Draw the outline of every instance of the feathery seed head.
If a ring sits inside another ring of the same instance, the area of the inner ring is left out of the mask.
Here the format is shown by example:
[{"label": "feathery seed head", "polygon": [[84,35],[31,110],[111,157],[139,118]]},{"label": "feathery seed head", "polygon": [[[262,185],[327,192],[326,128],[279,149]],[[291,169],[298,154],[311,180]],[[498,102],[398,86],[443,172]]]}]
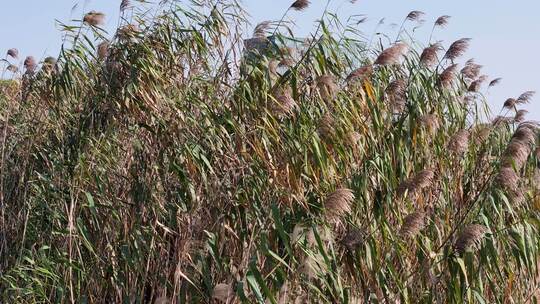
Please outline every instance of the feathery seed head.
[{"label": "feathery seed head", "polygon": [[398,64],[403,56],[408,52],[408,45],[403,42],[399,42],[388,48],[382,51],[373,64],[380,65],[389,65]]},{"label": "feathery seed head", "polygon": [[504,102],[503,107],[509,109],[513,108],[516,104],[517,100],[513,98],[509,98]]},{"label": "feathery seed head", "polygon": [[469,131],[465,130],[460,130],[450,138],[448,145],[448,149],[453,152],[457,154],[462,154],[466,152],[467,152],[469,143]]},{"label": "feathery seed head", "polygon": [[389,99],[390,105],[393,113],[397,114],[403,112],[406,104],[406,84],[404,80],[400,79],[396,79],[389,84],[385,91],[385,92]]},{"label": "feathery seed head", "polygon": [[439,76],[438,82],[440,86],[444,88],[448,88],[452,86],[455,76],[455,74],[457,70],[457,64],[452,64],[444,70],[443,71]]},{"label": "feathery seed head", "polygon": [[527,110],[522,109],[517,111],[515,117],[514,116],[514,120],[516,123],[520,123],[524,121],[525,121],[525,117],[528,112]]},{"label": "feathery seed head", "polygon": [[430,134],[432,134],[436,133],[439,128],[439,120],[437,115],[435,114],[426,114],[420,117],[420,119],[422,126],[426,128]]},{"label": "feathery seed head", "polygon": [[271,21],[264,21],[260,23],[255,27],[253,35],[254,38],[264,38],[266,37],[266,33],[269,27],[270,27]]},{"label": "feathery seed head", "polygon": [[464,252],[472,249],[475,247],[479,246],[481,241],[483,237],[487,231],[487,228],[482,225],[475,224],[465,227],[456,240],[454,247],[457,253],[461,253],[465,253]]},{"label": "feathery seed head", "polygon": [[347,76],[346,81],[348,82],[353,80],[357,80],[362,81],[367,77],[369,77],[373,71],[373,69],[372,65],[368,65],[359,68],[353,71]]},{"label": "feathery seed head", "polygon": [[100,43],[97,48],[97,54],[99,59],[102,60],[106,58],[108,54],[109,47],[109,43],[110,42],[104,41]]},{"label": "feathery seed head", "polygon": [[424,49],[420,57],[420,62],[423,66],[430,67],[438,63],[437,52],[441,50],[442,46],[441,47],[440,43],[435,43]]},{"label": "feathery seed head", "polygon": [[351,206],[355,198],[352,190],[345,188],[338,189],[327,197],[324,203],[324,207],[331,217],[334,218],[340,217],[346,214],[351,212]]},{"label": "feathery seed head", "polygon": [[26,57],[23,64],[26,69],[26,70],[31,72],[35,70],[37,67],[37,63],[34,57],[33,56],[29,56],[27,57]]},{"label": "feathery seed head", "polygon": [[425,220],[426,214],[423,212],[413,212],[405,217],[399,233],[405,237],[413,237],[417,235],[425,226]]},{"label": "feathery seed head", "polygon": [[449,20],[452,17],[448,15],[444,15],[439,17],[438,17],[435,22],[435,26],[443,27],[447,25]]},{"label": "feathery seed head", "polygon": [[448,49],[444,57],[445,59],[454,60],[461,56],[465,53],[469,46],[469,44],[471,40],[470,38],[462,38],[452,43]]},{"label": "feathery seed head", "polygon": [[515,170],[511,167],[502,167],[499,172],[499,173],[496,178],[496,181],[498,185],[505,189],[512,190],[514,190],[518,188],[519,181],[519,177]]},{"label": "feathery seed head", "polygon": [[500,83],[502,80],[502,78],[497,78],[493,79],[491,82],[490,80],[489,87],[497,86],[496,85],[500,84]]},{"label": "feathery seed head", "polygon": [[334,129],[335,121],[333,117],[330,113],[325,113],[321,118],[319,122],[318,133],[324,138],[328,138],[326,139],[333,137],[335,131]]},{"label": "feathery seed head", "polygon": [[522,104],[529,103],[532,98],[536,93],[535,91],[526,91],[517,98],[516,104]]},{"label": "feathery seed head", "polygon": [[220,283],[215,286],[212,293],[212,298],[219,301],[226,303],[230,303],[229,302],[234,295],[234,291],[232,285],[233,284]]},{"label": "feathery seed head", "polygon": [[104,14],[99,12],[91,11],[85,15],[83,21],[88,24],[92,26],[98,26],[104,24],[105,19],[105,15]]},{"label": "feathery seed head", "polygon": [[19,52],[18,49],[14,48],[12,48],[7,51],[7,56],[9,56],[15,59],[18,59]]},{"label": "feathery seed head", "polygon": [[334,76],[325,74],[320,76],[316,79],[316,84],[318,89],[321,96],[324,100],[330,100],[334,98],[337,92],[338,88],[337,84],[335,82],[335,78]]},{"label": "feathery seed head", "polygon": [[120,10],[121,12],[125,11],[129,7],[131,3],[130,4],[130,0],[122,0],[120,6]]},{"label": "feathery seed head", "polygon": [[411,11],[407,16],[406,19],[412,21],[416,21],[420,19],[425,13],[421,11],[413,10],[415,11]]},{"label": "feathery seed head", "polygon": [[301,11],[305,9],[310,5],[310,1],[308,0],[297,0],[289,7],[291,8],[298,11]]}]

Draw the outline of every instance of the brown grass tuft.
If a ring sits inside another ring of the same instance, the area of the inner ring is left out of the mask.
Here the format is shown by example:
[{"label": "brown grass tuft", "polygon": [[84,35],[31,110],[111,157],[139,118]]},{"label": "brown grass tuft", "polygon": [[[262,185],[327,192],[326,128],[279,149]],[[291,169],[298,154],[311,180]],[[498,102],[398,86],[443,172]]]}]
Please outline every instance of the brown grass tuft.
[{"label": "brown grass tuft", "polygon": [[438,84],[444,88],[448,88],[452,86],[455,76],[455,74],[457,70],[457,64],[453,64],[448,67],[439,75]]},{"label": "brown grass tuft", "polygon": [[105,41],[104,41],[100,43],[97,48],[97,54],[99,59],[101,60],[105,59],[108,55],[109,47],[109,42]]},{"label": "brown grass tuft", "polygon": [[480,245],[480,243],[487,230],[486,226],[476,224],[472,224],[463,229],[463,230],[456,240],[454,247],[458,253],[462,253]]},{"label": "brown grass tuft", "polygon": [[503,107],[509,109],[513,108],[516,104],[517,100],[513,98],[509,98],[504,102]]},{"label": "brown grass tuft", "polygon": [[443,27],[447,25],[451,16],[447,15],[444,15],[437,18],[434,24],[436,26]]},{"label": "brown grass tuft", "polygon": [[264,21],[256,25],[253,33],[253,37],[256,38],[264,38],[266,37],[266,33],[269,28],[271,24],[271,21]]},{"label": "brown grass tuft", "polygon": [[382,65],[389,65],[398,64],[403,56],[407,53],[408,49],[407,43],[399,42],[388,48],[382,51],[373,64]]},{"label": "brown grass tuft", "polygon": [[532,98],[536,93],[535,91],[526,91],[517,98],[516,104],[524,104],[529,103]]},{"label": "brown grass tuft", "polygon": [[491,80],[488,86],[489,87],[493,87],[499,85],[502,80],[502,78],[496,78],[492,80]]},{"label": "brown grass tuft", "polygon": [[483,66],[475,63],[473,59],[469,59],[466,63],[464,67],[462,68],[461,73],[466,79],[476,79],[480,74],[480,72]]},{"label": "brown grass tuft", "polygon": [[452,43],[445,54],[444,59],[454,60],[461,56],[465,53],[469,46],[469,44],[471,40],[470,38],[462,38]]},{"label": "brown grass tuft", "polygon": [[321,118],[319,122],[318,133],[322,136],[320,137],[328,139],[332,137],[334,137],[333,136],[335,132],[334,126],[335,124],[335,120],[331,113],[325,113]]},{"label": "brown grass tuft", "polygon": [[98,26],[104,24],[105,19],[105,15],[104,14],[99,12],[91,11],[85,15],[83,21],[88,24],[92,26]]},{"label": "brown grass tuft", "polygon": [[393,113],[397,114],[403,112],[406,104],[406,85],[405,81],[401,79],[398,79],[391,82],[386,89],[385,92],[389,100],[390,106]]},{"label": "brown grass tuft", "polygon": [[12,48],[7,51],[7,56],[9,56],[15,59],[18,59],[19,52],[18,49],[14,48]]},{"label": "brown grass tuft", "polygon": [[310,5],[310,1],[308,0],[297,0],[289,7],[291,8],[298,11],[301,11],[305,9]]},{"label": "brown grass tuft", "polygon": [[37,63],[34,57],[33,56],[30,56],[26,57],[23,64],[26,70],[30,72],[33,72],[37,67]]},{"label": "brown grass tuft", "polygon": [[220,283],[215,286],[212,292],[212,298],[218,301],[225,303],[230,303],[230,301],[233,297],[234,296],[234,292],[233,288],[231,284]]},{"label": "brown grass tuft", "polygon": [[129,8],[131,4],[130,0],[122,0],[120,6],[120,11],[122,12]]},{"label": "brown grass tuft", "polygon": [[338,189],[327,197],[324,203],[324,207],[330,216],[334,218],[339,217],[351,212],[351,206],[355,198],[352,190],[345,188]]},{"label": "brown grass tuft", "polygon": [[368,77],[372,74],[373,70],[373,66],[371,65],[367,65],[354,70],[347,76],[346,80],[347,82],[355,80],[363,81],[367,76]]},{"label": "brown grass tuft", "polygon": [[435,43],[424,49],[420,57],[420,62],[423,66],[430,67],[438,63],[438,61],[437,52],[441,50],[442,48],[441,44],[439,43]]},{"label": "brown grass tuft", "polygon": [[340,243],[345,246],[345,247],[351,251],[355,250],[358,246],[364,242],[365,237],[365,233],[360,229],[356,228],[351,228],[345,235],[341,240]]},{"label": "brown grass tuft", "polygon": [[412,11],[407,15],[406,19],[412,21],[418,21],[425,13],[421,11],[415,10],[413,11]]},{"label": "brown grass tuft", "polygon": [[407,179],[400,184],[397,190],[398,196],[402,196],[406,192],[410,195],[416,195],[420,191],[428,187],[432,184],[434,176],[434,171],[430,169],[424,169],[416,174],[416,175],[412,177]]},{"label": "brown grass tuft", "polygon": [[425,226],[425,220],[426,214],[423,212],[413,212],[405,217],[399,233],[405,237],[413,237],[417,235]]},{"label": "brown grass tuft", "polygon": [[469,143],[469,131],[467,130],[461,130],[457,132],[450,138],[448,145],[448,149],[453,152],[457,154],[462,154],[466,152],[467,152]]}]

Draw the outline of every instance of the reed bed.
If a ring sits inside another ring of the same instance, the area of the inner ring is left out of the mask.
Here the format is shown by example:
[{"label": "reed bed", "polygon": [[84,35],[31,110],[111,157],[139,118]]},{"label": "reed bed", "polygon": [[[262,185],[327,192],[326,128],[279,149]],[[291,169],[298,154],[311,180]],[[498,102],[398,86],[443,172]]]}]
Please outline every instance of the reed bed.
[{"label": "reed bed", "polygon": [[[267,22],[255,27],[254,37],[263,46],[260,50],[243,49],[246,14],[235,1],[169,1],[152,9],[155,14],[137,10],[138,2],[122,1],[120,9],[126,17],[111,40],[100,27],[106,15],[89,11],[76,26],[65,26],[66,41],[58,58],[39,60],[9,49],[4,73],[9,79],[0,82],[0,300],[5,303],[534,303],[540,298],[539,248],[540,206],[538,124],[527,121],[519,107],[534,98],[531,91],[506,102],[500,116],[491,121],[484,92],[501,80],[497,78],[485,87],[480,65],[470,61],[460,64],[471,40],[423,45],[407,38],[408,24],[428,17],[418,10],[406,15],[396,40],[373,42],[354,21],[347,25],[325,10],[309,40],[292,37],[286,22]],[[304,11],[311,2],[296,0],[288,10]],[[433,30],[447,25],[450,16],[442,16],[434,20]]]}]

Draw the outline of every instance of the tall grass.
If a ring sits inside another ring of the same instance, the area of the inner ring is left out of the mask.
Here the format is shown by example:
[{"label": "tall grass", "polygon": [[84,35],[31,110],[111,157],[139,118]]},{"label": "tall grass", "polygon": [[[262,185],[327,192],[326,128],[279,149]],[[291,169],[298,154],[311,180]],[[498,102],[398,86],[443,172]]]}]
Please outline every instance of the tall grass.
[{"label": "tall grass", "polygon": [[[422,47],[418,42],[406,40],[408,15],[396,43],[371,41],[353,21],[347,25],[325,10],[316,30],[303,46],[290,48],[292,35],[283,22],[259,26],[255,34],[266,47],[264,52],[242,50],[242,31],[247,21],[241,7],[233,1],[193,1],[189,4],[171,1],[148,13],[129,8],[133,15],[129,22],[123,20],[114,38],[105,42],[99,14],[87,15],[77,27],[66,26],[66,41],[57,60],[28,64],[0,85],[1,192],[0,289],[2,302],[9,303],[421,303],[535,303],[540,299],[539,246],[540,184],[537,124],[517,121],[509,115],[532,96],[522,96],[503,112],[507,115],[489,123],[481,76],[471,61],[461,73],[455,64],[468,46],[466,38],[444,49],[441,45]],[[310,1],[296,1],[290,8],[303,9]],[[267,43],[265,32],[276,34],[272,44]],[[122,11],[136,4],[123,1]]]}]

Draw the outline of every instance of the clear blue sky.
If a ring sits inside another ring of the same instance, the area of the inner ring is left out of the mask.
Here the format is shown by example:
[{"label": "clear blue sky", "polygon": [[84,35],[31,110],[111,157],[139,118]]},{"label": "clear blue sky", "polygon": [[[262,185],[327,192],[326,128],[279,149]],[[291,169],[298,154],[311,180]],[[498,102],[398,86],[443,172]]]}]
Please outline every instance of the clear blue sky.
[{"label": "clear blue sky", "polygon": [[[435,39],[444,41],[446,45],[458,38],[467,37],[473,38],[471,48],[463,59],[475,58],[477,62],[484,65],[483,72],[493,77],[503,77],[501,85],[491,89],[488,98],[496,114],[507,97],[515,97],[527,90],[539,91],[539,94],[527,108],[530,112],[528,119],[540,120],[540,35],[540,22],[537,17],[540,10],[540,1],[536,0],[451,0],[442,1],[434,0],[358,0],[354,5],[345,0],[334,0],[331,6],[343,16],[354,14],[366,14],[370,21],[359,26],[366,33],[372,33],[375,24],[383,17],[386,25],[381,30],[394,36],[397,30],[391,23],[400,23],[410,10],[420,10],[425,12],[426,25],[415,36],[427,40],[432,21],[441,15],[451,15],[450,23],[446,29],[436,32]],[[66,22],[73,18],[80,18],[83,12],[94,10],[104,12],[107,16],[107,28],[113,28],[118,20],[118,9],[120,0],[56,0],[50,1],[19,0],[15,1],[3,1],[0,22],[0,52],[5,53],[10,47],[18,47],[22,57],[30,55],[40,58],[49,55],[57,55],[61,37],[55,19]],[[294,0],[242,0],[246,10],[251,16],[251,22],[255,24],[262,20],[277,20]],[[297,23],[296,31],[300,37],[310,31],[314,20],[320,16],[326,1],[322,0],[312,0],[312,5],[304,12],[292,12],[289,17]],[[77,8],[72,10],[77,3]]]}]

